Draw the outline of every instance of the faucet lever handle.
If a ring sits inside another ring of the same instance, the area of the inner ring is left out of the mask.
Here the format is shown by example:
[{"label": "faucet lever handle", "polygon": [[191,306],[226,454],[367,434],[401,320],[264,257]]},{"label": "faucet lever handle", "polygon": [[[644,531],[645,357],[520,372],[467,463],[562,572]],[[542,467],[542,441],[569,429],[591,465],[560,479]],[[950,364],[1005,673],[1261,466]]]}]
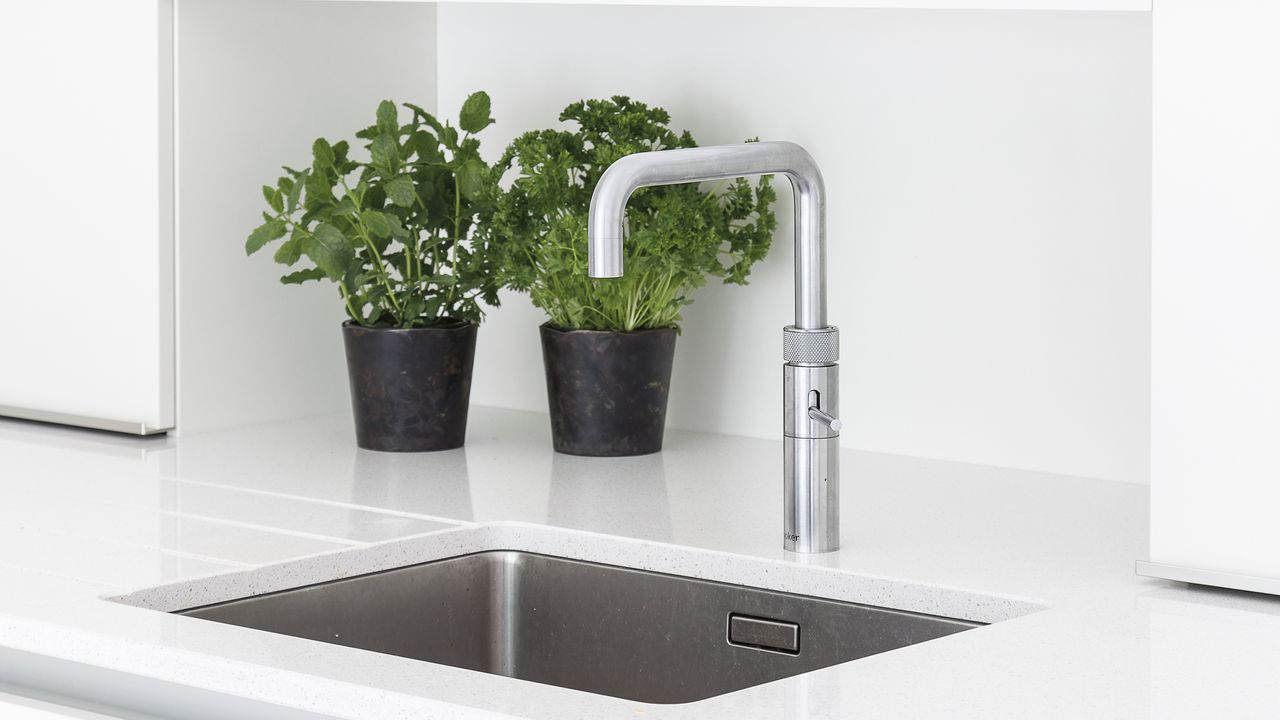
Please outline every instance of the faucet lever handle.
[{"label": "faucet lever handle", "polygon": [[842,421],[838,418],[816,407],[809,407],[807,413],[810,418],[826,425],[834,432],[840,432],[843,425]]}]

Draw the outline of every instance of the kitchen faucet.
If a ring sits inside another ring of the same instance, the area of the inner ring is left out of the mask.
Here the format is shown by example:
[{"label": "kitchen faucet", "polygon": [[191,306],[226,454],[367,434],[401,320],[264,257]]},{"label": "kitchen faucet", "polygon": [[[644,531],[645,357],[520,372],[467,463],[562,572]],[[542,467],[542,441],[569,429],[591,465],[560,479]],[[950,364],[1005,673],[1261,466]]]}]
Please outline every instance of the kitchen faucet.
[{"label": "kitchen faucet", "polygon": [[591,200],[588,235],[588,271],[595,278],[621,277],[623,269],[626,202],[635,190],[642,187],[705,181],[766,174],[784,174],[790,180],[795,200],[795,323],[783,329],[784,370],[783,427],[784,453],[784,550],[803,553],[829,552],[839,548],[839,502],[838,329],[827,324],[825,270],[825,200],[822,176],[812,157],[799,145],[789,142],[757,142],[742,144],[643,152],[626,156],[613,163],[600,178]]}]

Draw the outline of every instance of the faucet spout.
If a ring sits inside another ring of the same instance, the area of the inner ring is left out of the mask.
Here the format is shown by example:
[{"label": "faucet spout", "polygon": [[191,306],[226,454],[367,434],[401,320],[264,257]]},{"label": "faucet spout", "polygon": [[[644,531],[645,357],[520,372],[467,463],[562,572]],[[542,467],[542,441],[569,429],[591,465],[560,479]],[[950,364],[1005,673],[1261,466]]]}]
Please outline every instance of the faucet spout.
[{"label": "faucet spout", "polygon": [[806,150],[793,142],[758,142],[638,153],[618,159],[604,172],[594,191],[589,214],[588,273],[598,278],[620,277],[624,270],[623,254],[626,203],[636,189],[648,186],[697,182],[767,174],[780,174],[789,178],[795,200],[795,327],[802,329],[826,328],[825,227],[825,190],[822,176],[815,161]]},{"label": "faucet spout", "polygon": [[833,551],[839,547],[839,455],[838,330],[827,324],[825,262],[825,191],[822,176],[812,157],[801,146],[788,142],[762,142],[636,153],[617,160],[601,176],[592,197],[588,227],[588,273],[595,278],[621,277],[624,270],[625,206],[636,188],[770,174],[786,175],[792,185],[795,204],[795,324],[784,328],[783,402],[784,488],[783,548],[802,553]]}]

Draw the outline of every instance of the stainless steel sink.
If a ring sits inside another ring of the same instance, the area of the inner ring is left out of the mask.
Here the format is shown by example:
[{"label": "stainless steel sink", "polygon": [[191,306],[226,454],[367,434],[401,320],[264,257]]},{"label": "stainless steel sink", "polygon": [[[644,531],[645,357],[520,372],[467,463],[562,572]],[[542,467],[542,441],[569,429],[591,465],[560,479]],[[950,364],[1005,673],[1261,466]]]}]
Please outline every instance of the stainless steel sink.
[{"label": "stainless steel sink", "polygon": [[523,552],[489,551],[182,611],[187,616],[648,703],[691,702],[941,637],[979,626],[975,623]]}]

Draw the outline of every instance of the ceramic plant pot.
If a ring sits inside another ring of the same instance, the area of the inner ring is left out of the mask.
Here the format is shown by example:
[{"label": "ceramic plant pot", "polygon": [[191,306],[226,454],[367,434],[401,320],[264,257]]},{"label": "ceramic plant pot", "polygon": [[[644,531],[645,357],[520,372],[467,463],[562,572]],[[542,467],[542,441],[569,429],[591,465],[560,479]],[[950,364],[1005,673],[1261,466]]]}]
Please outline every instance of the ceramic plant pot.
[{"label": "ceramic plant pot", "polygon": [[543,324],[541,334],[554,449],[558,452],[576,455],[616,457],[649,454],[662,450],[666,413],[676,337],[675,329],[667,328],[625,332],[582,330],[562,330]]},{"label": "ceramic plant pot", "polygon": [[437,327],[406,329],[360,327],[350,322],[344,323],[343,330],[358,446],[364,449],[395,452],[437,451],[457,448],[464,445],[478,325],[472,322],[453,321]]}]

